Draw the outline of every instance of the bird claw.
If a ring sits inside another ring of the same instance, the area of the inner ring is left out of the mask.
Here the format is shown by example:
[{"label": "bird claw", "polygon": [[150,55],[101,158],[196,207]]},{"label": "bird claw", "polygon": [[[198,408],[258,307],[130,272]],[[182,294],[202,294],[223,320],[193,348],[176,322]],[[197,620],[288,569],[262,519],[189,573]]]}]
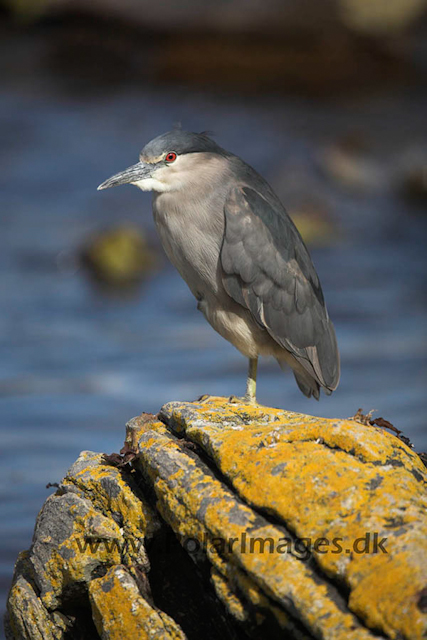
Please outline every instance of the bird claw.
[{"label": "bird claw", "polygon": [[233,395],[229,397],[228,401],[233,404],[249,404],[253,405],[257,404],[256,400],[255,398],[246,396],[240,397]]}]

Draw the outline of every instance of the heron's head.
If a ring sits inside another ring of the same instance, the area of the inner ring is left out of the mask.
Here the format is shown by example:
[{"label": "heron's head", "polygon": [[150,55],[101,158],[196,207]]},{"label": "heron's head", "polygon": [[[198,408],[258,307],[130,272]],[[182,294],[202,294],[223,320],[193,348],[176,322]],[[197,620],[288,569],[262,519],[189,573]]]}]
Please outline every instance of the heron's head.
[{"label": "heron's head", "polygon": [[145,146],[140,154],[140,161],[136,164],[113,176],[98,186],[98,190],[104,189],[124,184],[132,184],[144,191],[164,192],[181,190],[201,180],[206,174],[215,173],[215,169],[220,167],[224,160],[230,155],[204,133],[193,133],[179,129],[175,129],[154,139]]}]

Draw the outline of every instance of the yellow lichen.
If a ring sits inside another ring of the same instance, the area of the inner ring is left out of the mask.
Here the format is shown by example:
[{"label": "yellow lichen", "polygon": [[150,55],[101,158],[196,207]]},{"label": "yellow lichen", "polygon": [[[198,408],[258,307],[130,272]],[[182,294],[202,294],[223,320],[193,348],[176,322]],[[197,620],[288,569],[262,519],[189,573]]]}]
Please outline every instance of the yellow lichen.
[{"label": "yellow lichen", "polygon": [[[237,501],[235,497],[221,482],[202,470],[195,460],[183,452],[179,444],[162,435],[149,432],[141,439],[139,463],[152,480],[157,494],[159,510],[181,539],[191,538],[201,545],[206,543],[206,532],[210,541],[216,538],[228,541],[233,538],[239,539],[249,531],[262,539],[272,539],[276,548],[284,533],[276,527],[267,523],[262,526],[258,515],[247,506]],[[247,553],[237,545],[230,551],[225,548],[224,553],[257,584],[266,595],[282,605],[290,600],[298,610],[304,623],[316,634],[331,638],[367,639],[373,636],[359,625],[356,618],[349,612],[345,612],[328,593],[329,586],[321,583],[306,565],[290,554],[264,553]],[[164,470],[164,464],[167,470],[180,469],[180,475],[177,471],[172,475]],[[160,450],[163,457],[157,456]]]},{"label": "yellow lichen", "polygon": [[[49,609],[55,609],[63,591],[67,586],[85,582],[90,580],[92,571],[96,566],[103,564],[110,566],[121,562],[121,550],[124,545],[124,539],[117,524],[111,519],[105,517],[94,509],[89,508],[85,516],[76,516],[73,521],[73,530],[70,536],[51,551],[50,557],[44,567],[44,575],[52,587],[41,595],[42,602]],[[94,521],[98,522],[98,530],[94,536],[93,525]]]},{"label": "yellow lichen", "polygon": [[[133,460],[134,472],[122,471],[107,463],[101,454],[83,452],[41,514],[31,550],[20,555],[17,572],[9,597],[10,625],[15,637],[22,637],[27,624],[34,628],[34,637],[53,639],[64,635],[68,621],[55,610],[70,593],[84,597],[88,589],[94,621],[101,637],[184,640],[184,634],[177,624],[145,599],[138,588],[142,573],[150,571],[143,542],[159,528],[159,519],[134,480],[139,468],[155,496],[157,512],[168,523],[187,552],[210,563],[212,582],[219,597],[234,618],[250,627],[274,616],[285,636],[313,636],[331,640],[373,640],[378,632],[392,639],[420,640],[427,635],[427,619],[424,604],[427,575],[427,525],[426,470],[415,453],[391,433],[351,420],[330,420],[266,407],[227,402],[224,398],[211,398],[201,403],[169,403],[159,414],[168,426],[146,413],[130,422],[127,431],[127,448],[132,454],[139,446],[139,455]],[[58,517],[60,527],[50,527],[50,518]],[[32,587],[33,575],[37,575],[38,595]],[[187,447],[189,441],[196,445],[196,454]],[[374,541],[385,545],[373,552]]]},{"label": "yellow lichen", "polygon": [[[95,455],[90,452],[83,452],[80,456],[78,462],[87,461],[87,466],[83,466],[74,476],[66,476],[63,482],[64,486],[71,485],[76,486],[89,496],[94,506],[104,512],[116,512],[122,515],[126,535],[140,538],[146,535],[151,536],[158,526],[157,520],[152,510],[139,494],[138,497],[132,490],[128,478],[124,477],[121,472],[110,465],[104,463],[102,454]],[[102,485],[103,479],[108,480],[113,475],[119,489],[116,496]]]},{"label": "yellow lichen", "polygon": [[[163,409],[172,427],[203,448],[244,501],[282,521],[297,538],[321,542],[312,552],[318,565],[331,577],[346,581],[351,591],[349,602],[350,609],[372,627],[382,629],[392,637],[421,638],[427,627],[426,615],[417,607],[417,596],[427,584],[427,545],[426,495],[425,490],[426,470],[416,454],[391,433],[350,420],[331,420],[263,407],[233,404],[222,398],[211,398],[203,403],[172,403]],[[231,536],[237,533],[228,520],[225,505],[221,511],[212,488],[212,500],[206,511],[206,525],[217,533],[221,530]],[[197,513],[197,501],[201,489],[194,487],[193,503],[188,506],[189,513]],[[371,553],[375,534],[377,542],[387,539],[383,545],[387,552]],[[172,513],[172,499],[165,487],[162,491],[163,503],[171,502],[167,512]],[[370,534],[370,553],[360,553],[367,540],[366,534]],[[321,543],[322,537],[329,541],[328,551]],[[273,561],[271,571],[279,571],[279,564]],[[263,566],[269,565],[268,559],[262,558]],[[299,586],[299,596],[303,591],[302,582]],[[333,540],[342,548],[339,552]]]},{"label": "yellow lichen", "polygon": [[152,607],[141,595],[136,584],[124,567],[120,566],[114,566],[103,577],[93,580],[89,586],[89,593],[94,621],[100,636],[107,637],[111,640],[169,640],[185,640],[185,635],[175,621],[164,613]]},{"label": "yellow lichen", "polygon": [[242,602],[231,589],[230,585],[220,572],[213,568],[211,572],[211,579],[217,595],[227,608],[233,617],[241,622],[245,621],[248,616],[247,610]]}]

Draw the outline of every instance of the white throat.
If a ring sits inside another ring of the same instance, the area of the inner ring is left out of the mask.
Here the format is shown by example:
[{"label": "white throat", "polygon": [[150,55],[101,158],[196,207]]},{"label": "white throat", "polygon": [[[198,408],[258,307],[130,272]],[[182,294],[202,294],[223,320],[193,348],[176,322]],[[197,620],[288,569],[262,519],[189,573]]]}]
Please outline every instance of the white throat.
[{"label": "white throat", "polygon": [[142,180],[131,183],[136,186],[143,191],[153,191],[161,193],[173,190],[172,189],[172,186],[164,183],[154,178],[149,178]]}]

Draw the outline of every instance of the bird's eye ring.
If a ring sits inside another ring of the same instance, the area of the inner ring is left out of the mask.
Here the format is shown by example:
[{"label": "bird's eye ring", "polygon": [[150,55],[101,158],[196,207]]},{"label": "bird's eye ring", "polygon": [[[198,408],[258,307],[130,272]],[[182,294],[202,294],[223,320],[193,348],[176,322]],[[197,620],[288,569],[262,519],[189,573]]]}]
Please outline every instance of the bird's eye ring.
[{"label": "bird's eye ring", "polygon": [[169,152],[165,157],[165,161],[169,163],[171,163],[175,161],[177,157],[177,154],[174,152]]}]

